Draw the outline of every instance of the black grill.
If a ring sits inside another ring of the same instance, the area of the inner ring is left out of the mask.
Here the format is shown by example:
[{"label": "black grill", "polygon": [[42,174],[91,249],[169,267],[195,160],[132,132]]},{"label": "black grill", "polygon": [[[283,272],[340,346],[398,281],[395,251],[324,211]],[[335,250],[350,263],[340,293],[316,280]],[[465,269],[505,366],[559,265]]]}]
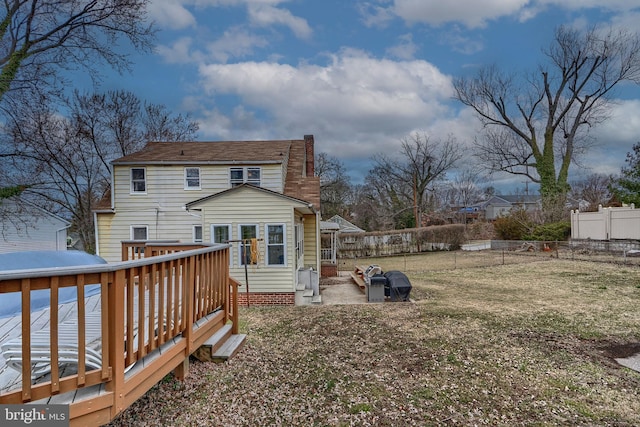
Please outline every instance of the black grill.
[{"label": "black grill", "polygon": [[384,274],[387,282],[385,285],[385,296],[390,297],[391,301],[409,301],[409,296],[412,286],[407,276],[403,273],[399,271],[389,271]]}]

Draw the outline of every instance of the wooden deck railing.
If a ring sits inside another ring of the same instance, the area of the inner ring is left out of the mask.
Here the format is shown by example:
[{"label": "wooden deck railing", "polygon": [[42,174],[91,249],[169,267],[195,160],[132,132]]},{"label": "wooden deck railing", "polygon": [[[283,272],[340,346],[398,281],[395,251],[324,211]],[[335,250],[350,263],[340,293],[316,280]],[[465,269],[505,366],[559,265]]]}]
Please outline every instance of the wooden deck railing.
[{"label": "wooden deck railing", "polygon": [[[209,247],[189,250],[130,261],[95,266],[29,270],[5,274],[0,277],[0,294],[20,291],[22,304],[22,389],[0,394],[0,404],[17,404],[35,401],[81,389],[102,388],[103,392],[91,399],[91,405],[70,404],[71,424],[94,425],[108,422],[132,403],[172,370],[180,379],[188,373],[188,356],[199,347],[217,330],[231,320],[233,333],[237,333],[237,282],[229,277],[229,245],[214,245]],[[51,369],[50,378],[45,382],[31,381],[32,350],[31,295],[33,290],[48,290],[50,297],[50,350]],[[67,375],[62,372],[64,366],[59,367],[59,354],[65,334],[60,330],[58,290],[66,287],[75,287],[77,297],[77,330],[78,344],[77,372]],[[96,349],[101,355],[102,369],[87,369],[85,343],[92,331],[86,320],[85,285],[99,284],[100,300],[100,332]]]}]

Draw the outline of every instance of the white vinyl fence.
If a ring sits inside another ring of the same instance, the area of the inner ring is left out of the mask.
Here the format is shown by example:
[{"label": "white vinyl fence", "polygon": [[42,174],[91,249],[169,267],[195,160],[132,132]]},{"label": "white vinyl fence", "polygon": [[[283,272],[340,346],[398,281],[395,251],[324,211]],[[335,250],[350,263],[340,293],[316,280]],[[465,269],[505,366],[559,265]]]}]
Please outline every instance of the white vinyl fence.
[{"label": "white vinyl fence", "polygon": [[571,235],[572,239],[613,240],[617,239],[640,240],[640,209],[635,209],[634,204],[629,207],[617,207],[605,208],[599,207],[598,212],[584,212],[572,211],[571,216]]}]

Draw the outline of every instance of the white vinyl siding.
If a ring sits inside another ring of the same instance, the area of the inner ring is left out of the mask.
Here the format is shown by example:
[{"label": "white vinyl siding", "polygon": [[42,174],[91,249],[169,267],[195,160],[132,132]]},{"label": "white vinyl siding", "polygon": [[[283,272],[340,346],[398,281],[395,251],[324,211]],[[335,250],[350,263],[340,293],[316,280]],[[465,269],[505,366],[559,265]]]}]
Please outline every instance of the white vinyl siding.
[{"label": "white vinyl siding", "polygon": [[[288,248],[294,246],[294,207],[304,208],[307,204],[299,203],[251,188],[245,188],[205,202],[201,205],[204,224],[232,224],[233,235],[230,239],[235,240],[240,239],[238,224],[245,224],[249,225],[257,224],[260,230],[265,230],[266,224],[284,224],[285,241]],[[260,253],[260,259],[258,265],[248,265],[249,287],[251,292],[295,292],[294,258],[295,252],[290,250],[285,251],[285,264],[278,266],[266,266],[266,239],[258,242]],[[243,285],[240,289],[244,292],[244,267],[235,259],[230,270],[231,276],[239,280]],[[234,241],[232,245],[234,257],[238,257],[240,253],[239,248],[240,243]],[[265,238],[264,233],[257,238]]]},{"label": "white vinyl siding", "polygon": [[[184,190],[184,165],[173,166],[151,165],[145,168],[145,174],[147,194],[144,198],[130,194],[131,166],[115,165],[113,178],[115,215],[111,213],[97,214],[98,235],[100,240],[98,249],[101,256],[110,262],[121,261],[121,241],[130,239],[130,224],[148,224],[148,240],[178,240],[183,242],[192,240],[194,222],[204,224],[203,233],[203,241],[211,241],[210,227],[211,221],[200,221],[201,213],[197,210],[186,211],[183,206],[206,195],[214,194],[229,189],[229,165],[200,165],[200,187],[206,189],[206,194]],[[282,192],[283,186],[281,164],[261,166],[262,187],[277,192]],[[217,223],[238,224],[237,215],[231,214],[229,219],[212,221]],[[249,209],[255,210],[258,205],[254,205],[248,200]],[[281,218],[275,217],[268,222],[282,222]],[[230,258],[237,258],[237,248],[234,243],[234,256]],[[232,239],[237,231],[234,224]],[[269,203],[273,204],[273,198]]]},{"label": "white vinyl siding", "polygon": [[0,215],[15,216],[22,218],[14,221],[4,221],[1,227],[0,244],[0,253],[36,250],[67,250],[67,229],[70,224],[63,219],[51,214],[43,209],[35,207],[21,207],[10,199],[3,199],[0,205]]},{"label": "white vinyl siding", "polygon": [[316,270],[319,254],[319,236],[316,240],[314,236],[318,233],[317,229],[318,225],[314,217],[306,214],[304,224],[304,266],[308,267],[312,266]]}]

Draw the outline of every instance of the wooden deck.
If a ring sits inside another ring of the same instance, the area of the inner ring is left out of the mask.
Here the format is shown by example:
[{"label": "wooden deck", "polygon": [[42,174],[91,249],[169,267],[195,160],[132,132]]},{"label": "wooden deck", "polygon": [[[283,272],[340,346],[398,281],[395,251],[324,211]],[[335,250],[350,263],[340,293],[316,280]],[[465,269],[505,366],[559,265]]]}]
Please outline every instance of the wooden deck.
[{"label": "wooden deck", "polygon": [[[21,373],[7,366],[5,358],[0,357],[0,395],[21,388],[22,380]],[[21,326],[22,322],[21,315],[12,316],[0,319],[0,344],[21,336],[22,327]],[[48,308],[31,313],[31,330],[34,331],[45,329],[50,329],[50,308]],[[78,303],[74,301],[59,305],[59,322],[72,321],[77,320]],[[85,305],[88,311],[95,311],[100,309],[100,294],[87,297]],[[50,380],[50,376],[45,376],[37,379],[37,382],[45,382]],[[63,373],[68,375],[71,371]]]},{"label": "wooden deck", "polygon": [[[211,337],[228,324],[232,333],[237,336],[237,282],[229,277],[229,245],[217,245],[213,247],[162,250],[145,248],[146,258],[105,265],[11,272],[0,276],[0,295],[10,292],[21,292],[22,314],[0,320],[0,343],[5,344],[11,340],[19,358],[14,360],[14,368],[7,366],[5,359],[0,357],[0,404],[41,403],[70,404],[70,425],[90,426],[108,423],[170,372],[180,379],[188,374],[188,357],[205,344],[211,349]],[[78,331],[73,335],[78,354],[69,362],[58,357],[67,349],[64,339],[69,324]],[[31,290],[49,290],[50,308],[31,311]],[[58,290],[64,287],[76,288],[77,302],[58,304]],[[85,286],[99,284],[99,294],[87,297],[83,294]],[[91,336],[96,330],[89,322],[90,315],[99,319],[97,339]],[[89,353],[98,361],[97,368],[87,363]],[[50,372],[41,375],[43,357]],[[86,344],[92,339],[91,350]],[[30,337],[18,341],[16,337]],[[148,256],[163,253],[170,255]]]}]

